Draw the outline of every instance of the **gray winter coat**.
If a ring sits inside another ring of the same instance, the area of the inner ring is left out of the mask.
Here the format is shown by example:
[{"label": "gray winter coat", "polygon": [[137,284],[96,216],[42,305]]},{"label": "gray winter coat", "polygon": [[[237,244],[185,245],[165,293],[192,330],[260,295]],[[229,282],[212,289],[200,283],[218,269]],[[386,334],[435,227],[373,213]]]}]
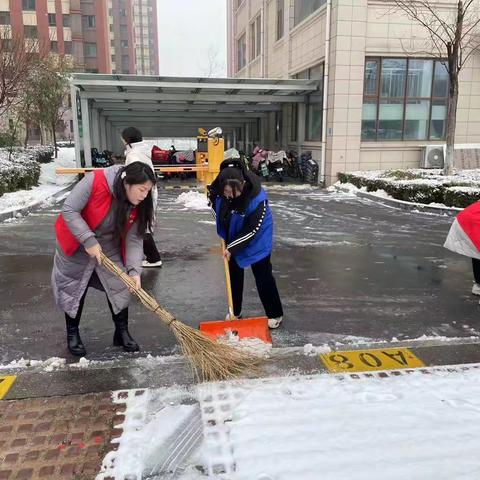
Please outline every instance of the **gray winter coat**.
[{"label": "gray winter coat", "polygon": [[[63,217],[70,230],[81,244],[75,253],[71,256],[66,256],[58,244],[56,246],[52,276],[52,285],[55,301],[59,308],[72,317],[76,316],[81,298],[87,288],[91,275],[95,270],[116,314],[129,305],[130,299],[130,293],[128,289],[120,279],[109,272],[86,253],[85,249],[99,243],[103,251],[109,258],[122,267],[132,276],[141,274],[141,264],[143,257],[143,238],[139,235],[135,223],[130,229],[126,238],[126,265],[124,266],[121,251],[121,241],[114,233],[114,227],[113,208],[111,208],[103,220],[93,233],[82,217],[81,212],[88,202],[92,190],[93,180],[93,174],[87,174],[74,188],[65,201],[62,210]],[[105,169],[105,174],[109,187],[112,192],[115,177],[121,166],[116,165]]]}]

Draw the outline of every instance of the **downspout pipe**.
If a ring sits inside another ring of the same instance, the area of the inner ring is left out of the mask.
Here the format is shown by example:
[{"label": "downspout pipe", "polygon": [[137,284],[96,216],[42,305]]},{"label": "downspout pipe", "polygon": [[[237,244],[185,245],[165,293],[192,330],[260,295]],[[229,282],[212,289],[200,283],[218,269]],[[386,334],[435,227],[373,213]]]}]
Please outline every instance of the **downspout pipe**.
[{"label": "downspout pipe", "polygon": [[328,100],[329,70],[329,62],[331,23],[331,16],[332,0],[327,0],[326,15],[325,51],[324,72],[323,81],[323,100],[322,123],[321,157],[321,174],[324,184],[326,183],[326,176],[325,172],[326,164],[326,153],[327,131],[327,122]]}]

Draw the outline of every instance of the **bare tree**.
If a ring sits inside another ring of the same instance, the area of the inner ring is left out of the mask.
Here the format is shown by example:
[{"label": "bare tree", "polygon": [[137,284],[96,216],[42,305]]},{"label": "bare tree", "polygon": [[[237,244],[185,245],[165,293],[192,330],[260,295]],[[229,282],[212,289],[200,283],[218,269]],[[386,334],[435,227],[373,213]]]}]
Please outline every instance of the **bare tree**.
[{"label": "bare tree", "polygon": [[38,62],[44,51],[41,47],[40,42],[36,39],[25,38],[21,35],[13,34],[10,27],[0,28],[0,115],[6,113],[9,108],[18,104],[21,100],[21,96],[31,71]]},{"label": "bare tree", "polygon": [[449,175],[453,171],[456,118],[459,90],[459,74],[473,55],[480,52],[480,16],[478,0],[456,0],[456,9],[446,16],[440,10],[439,2],[432,0],[393,0],[397,10],[401,10],[418,25],[426,31],[427,35],[426,45],[422,52],[440,60],[446,67],[449,78],[449,89],[446,126],[446,151],[444,169],[444,174]]},{"label": "bare tree", "polygon": [[219,55],[220,54],[218,46],[210,45],[207,52],[207,58],[206,65],[201,65],[202,73],[203,75],[208,78],[216,77],[222,75],[224,70],[224,63],[220,60]]}]

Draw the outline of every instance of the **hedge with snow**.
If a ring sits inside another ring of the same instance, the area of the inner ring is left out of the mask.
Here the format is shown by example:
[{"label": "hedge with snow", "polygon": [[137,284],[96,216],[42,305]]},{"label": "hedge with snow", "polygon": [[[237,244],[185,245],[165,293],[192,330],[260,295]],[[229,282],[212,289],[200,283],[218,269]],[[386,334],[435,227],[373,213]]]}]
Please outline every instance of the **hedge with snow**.
[{"label": "hedge with snow", "polygon": [[425,204],[443,204],[450,207],[458,207],[463,208],[475,202],[480,200],[480,170],[465,170],[450,176],[443,176],[441,170],[433,169],[411,169],[407,170],[373,171],[344,173],[338,173],[340,183],[350,183],[359,188],[364,188],[369,192],[383,190],[395,199]]},{"label": "hedge with snow", "polygon": [[36,159],[40,157],[43,159],[47,156],[44,152],[38,154],[36,149],[14,149],[11,153],[6,149],[0,149],[0,196],[5,193],[30,188],[37,185],[41,171],[40,162]]}]

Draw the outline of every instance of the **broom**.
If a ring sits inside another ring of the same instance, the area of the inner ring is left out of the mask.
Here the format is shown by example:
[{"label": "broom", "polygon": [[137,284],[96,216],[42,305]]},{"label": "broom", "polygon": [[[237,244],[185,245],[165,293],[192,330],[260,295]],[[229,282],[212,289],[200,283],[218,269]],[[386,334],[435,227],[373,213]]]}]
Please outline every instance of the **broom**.
[{"label": "broom", "polygon": [[104,254],[100,252],[102,265],[122,280],[147,308],[159,317],[171,330],[179,343],[183,353],[189,361],[193,372],[196,378],[201,381],[217,381],[239,376],[247,370],[252,369],[262,359],[254,354],[226,344],[216,342],[198,330],[184,324],[158,304],[155,299],[142,289],[136,289],[134,280]]}]

